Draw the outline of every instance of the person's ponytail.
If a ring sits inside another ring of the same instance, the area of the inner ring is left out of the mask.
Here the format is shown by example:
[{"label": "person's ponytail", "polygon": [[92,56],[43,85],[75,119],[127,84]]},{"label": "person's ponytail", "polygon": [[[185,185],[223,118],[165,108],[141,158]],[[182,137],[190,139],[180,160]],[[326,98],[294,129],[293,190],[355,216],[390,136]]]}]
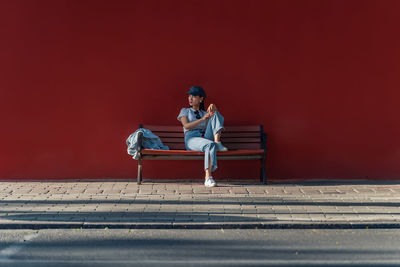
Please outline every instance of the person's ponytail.
[{"label": "person's ponytail", "polygon": [[200,110],[201,110],[205,111],[205,107],[204,102],[206,101],[203,100],[200,104]]}]

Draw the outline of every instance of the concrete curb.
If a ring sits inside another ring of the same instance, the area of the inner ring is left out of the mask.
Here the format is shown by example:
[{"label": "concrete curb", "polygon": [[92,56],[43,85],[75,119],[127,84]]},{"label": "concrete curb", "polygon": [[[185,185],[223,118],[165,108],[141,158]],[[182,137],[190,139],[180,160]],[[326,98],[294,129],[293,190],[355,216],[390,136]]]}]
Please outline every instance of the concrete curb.
[{"label": "concrete curb", "polygon": [[346,222],[334,222],[330,223],[326,222],[304,223],[285,222],[279,223],[232,223],[227,222],[223,223],[6,223],[0,224],[0,230],[23,229],[31,229],[35,230],[44,229],[400,229],[400,223],[390,222],[376,222],[362,223],[356,222],[352,223]]}]

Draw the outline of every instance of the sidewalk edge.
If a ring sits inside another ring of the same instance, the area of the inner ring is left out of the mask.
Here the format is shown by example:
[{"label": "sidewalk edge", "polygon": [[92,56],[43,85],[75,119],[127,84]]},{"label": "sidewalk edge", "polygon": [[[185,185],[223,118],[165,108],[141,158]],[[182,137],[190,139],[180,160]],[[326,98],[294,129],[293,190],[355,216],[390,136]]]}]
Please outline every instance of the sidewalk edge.
[{"label": "sidewalk edge", "polygon": [[37,230],[42,229],[125,229],[400,229],[400,222],[371,222],[367,223],[349,222],[334,222],[330,223],[326,222],[306,223],[294,223],[289,222],[285,223],[53,223],[49,224],[45,223],[6,223],[0,224],[0,230],[15,229],[33,229]]}]

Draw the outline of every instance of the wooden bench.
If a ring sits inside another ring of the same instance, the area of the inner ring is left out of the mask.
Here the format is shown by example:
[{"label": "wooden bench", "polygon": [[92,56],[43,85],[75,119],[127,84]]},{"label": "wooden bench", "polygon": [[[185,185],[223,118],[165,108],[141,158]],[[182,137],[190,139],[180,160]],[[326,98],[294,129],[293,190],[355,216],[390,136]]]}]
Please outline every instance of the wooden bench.
[{"label": "wooden bench", "polygon": [[[261,165],[260,170],[260,182],[266,184],[266,142],[267,136],[263,131],[263,125],[256,125],[254,126],[228,126],[223,129],[221,136],[221,141],[228,149],[228,151],[222,152],[217,152],[217,160],[260,160]],[[141,125],[138,127],[148,129],[160,138],[164,145],[168,146],[171,150],[145,149],[142,146],[142,133],[139,131],[138,140],[138,168],[137,183],[141,185],[142,179],[142,160],[204,160],[204,152],[194,151],[187,151],[184,142],[184,135],[182,126],[167,126],[145,125]]]}]

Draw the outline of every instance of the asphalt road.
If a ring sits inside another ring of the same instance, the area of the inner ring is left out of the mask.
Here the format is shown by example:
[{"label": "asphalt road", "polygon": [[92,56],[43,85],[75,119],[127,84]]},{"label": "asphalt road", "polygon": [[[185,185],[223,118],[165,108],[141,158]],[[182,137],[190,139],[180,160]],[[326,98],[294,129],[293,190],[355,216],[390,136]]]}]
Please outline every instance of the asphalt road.
[{"label": "asphalt road", "polygon": [[400,266],[400,229],[334,230],[153,230],[78,230],[0,230],[0,266],[118,266],[278,266]]}]

